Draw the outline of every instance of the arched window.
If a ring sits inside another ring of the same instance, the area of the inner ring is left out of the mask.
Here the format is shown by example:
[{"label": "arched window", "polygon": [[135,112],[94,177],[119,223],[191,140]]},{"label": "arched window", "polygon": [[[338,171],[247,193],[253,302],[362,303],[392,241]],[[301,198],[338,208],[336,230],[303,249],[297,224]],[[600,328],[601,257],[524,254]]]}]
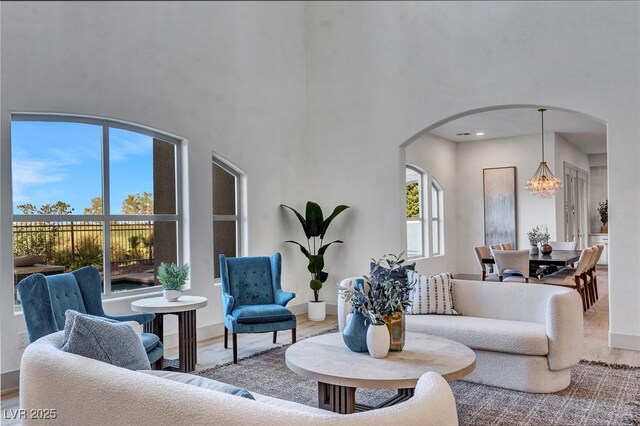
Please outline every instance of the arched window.
[{"label": "arched window", "polygon": [[406,168],[406,218],[407,240],[407,258],[424,257],[426,252],[425,247],[425,237],[424,214],[425,213],[424,202],[423,185],[426,180],[426,174],[415,166],[407,165]]},{"label": "arched window", "polygon": [[54,274],[73,270],[86,265],[97,266],[103,277],[103,292],[105,296],[121,292],[142,292],[158,285],[155,276],[160,263],[183,263],[180,235],[182,231],[180,168],[180,140],[160,132],[111,120],[91,117],[44,114],[13,114],[11,124],[14,284],[32,273]]},{"label": "arched window", "polygon": [[243,207],[242,186],[241,182],[243,175],[235,166],[214,155],[213,160],[212,178],[213,184],[213,222],[214,278],[220,278],[218,255],[223,254],[228,257],[236,257],[242,254],[242,227]]}]

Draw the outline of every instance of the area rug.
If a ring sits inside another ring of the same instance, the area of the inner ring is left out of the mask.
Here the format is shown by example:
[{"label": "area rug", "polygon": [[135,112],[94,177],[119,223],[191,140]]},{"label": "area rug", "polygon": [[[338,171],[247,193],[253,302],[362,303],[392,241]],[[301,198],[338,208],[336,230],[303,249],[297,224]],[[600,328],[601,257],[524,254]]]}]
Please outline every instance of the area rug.
[{"label": "area rug", "polygon": [[[572,370],[572,383],[566,390],[553,394],[533,394],[459,381],[450,384],[455,396],[460,425],[640,425],[640,367],[583,361]],[[240,359],[238,364],[229,363],[195,373],[216,380],[233,384],[266,395],[317,407],[317,382],[297,375],[287,368],[284,361],[284,354],[289,345],[283,345]],[[392,390],[358,389],[356,397],[358,402],[375,406],[396,393]]]}]

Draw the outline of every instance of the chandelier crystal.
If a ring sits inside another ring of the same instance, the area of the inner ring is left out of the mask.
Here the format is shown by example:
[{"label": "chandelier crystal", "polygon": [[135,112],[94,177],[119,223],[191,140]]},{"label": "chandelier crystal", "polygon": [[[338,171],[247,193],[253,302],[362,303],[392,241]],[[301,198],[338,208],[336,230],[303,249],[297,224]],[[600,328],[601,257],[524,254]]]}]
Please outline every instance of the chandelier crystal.
[{"label": "chandelier crystal", "polygon": [[544,119],[543,115],[546,110],[547,109],[541,108],[537,110],[541,113],[541,130],[542,160],[536,171],[531,179],[527,181],[525,187],[532,195],[536,195],[540,198],[548,198],[556,194],[559,190],[563,188],[562,182],[558,178],[554,176],[552,172],[547,165],[544,158]]}]

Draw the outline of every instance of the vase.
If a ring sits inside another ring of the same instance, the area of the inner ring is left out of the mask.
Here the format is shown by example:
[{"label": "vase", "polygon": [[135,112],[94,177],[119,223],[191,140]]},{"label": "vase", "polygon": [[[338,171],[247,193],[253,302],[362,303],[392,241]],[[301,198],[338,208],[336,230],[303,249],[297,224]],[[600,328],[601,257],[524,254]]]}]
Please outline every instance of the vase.
[{"label": "vase", "polygon": [[531,246],[529,250],[529,254],[533,255],[537,255],[539,254],[539,250],[537,246]]},{"label": "vase", "polygon": [[389,333],[386,324],[380,324],[378,325],[370,324],[367,330],[366,339],[368,351],[371,357],[376,358],[382,358],[386,357],[389,351],[390,339]]},{"label": "vase", "polygon": [[311,321],[321,321],[325,320],[326,316],[326,301],[320,301],[317,302],[313,301],[308,301],[308,319]]},{"label": "vase", "polygon": [[182,291],[176,290],[163,290],[163,294],[165,299],[169,302],[176,302],[181,297],[182,293]]},{"label": "vase", "polygon": [[550,255],[553,250],[552,246],[548,244],[543,244],[540,250],[543,255]]},{"label": "vase", "polygon": [[389,351],[402,351],[405,343],[405,316],[403,312],[399,311],[384,317],[384,320],[389,332],[390,338],[390,342]]},{"label": "vase", "polygon": [[358,352],[367,352],[367,331],[369,320],[362,314],[358,312],[347,314],[346,325],[342,333],[343,339],[346,345],[351,351]]},{"label": "vase", "polygon": [[604,225],[603,225],[601,226],[600,227],[600,232],[603,233],[608,233],[608,226]]}]

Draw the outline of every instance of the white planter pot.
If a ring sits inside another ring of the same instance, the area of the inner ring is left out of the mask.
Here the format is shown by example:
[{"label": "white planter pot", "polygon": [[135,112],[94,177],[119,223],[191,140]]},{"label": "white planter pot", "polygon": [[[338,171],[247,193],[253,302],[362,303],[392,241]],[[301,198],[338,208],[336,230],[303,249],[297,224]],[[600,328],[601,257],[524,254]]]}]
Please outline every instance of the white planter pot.
[{"label": "white planter pot", "polygon": [[174,290],[163,290],[163,294],[165,299],[169,302],[176,302],[181,297],[182,293],[182,291]]},{"label": "white planter pot", "polygon": [[308,319],[311,321],[321,321],[325,320],[326,316],[326,301],[313,302],[315,301],[308,301]]},{"label": "white planter pot", "polygon": [[370,325],[367,330],[367,335],[366,337],[369,354],[374,358],[382,358],[386,357],[389,351],[390,341],[390,337],[388,329],[384,323],[380,325]]}]

